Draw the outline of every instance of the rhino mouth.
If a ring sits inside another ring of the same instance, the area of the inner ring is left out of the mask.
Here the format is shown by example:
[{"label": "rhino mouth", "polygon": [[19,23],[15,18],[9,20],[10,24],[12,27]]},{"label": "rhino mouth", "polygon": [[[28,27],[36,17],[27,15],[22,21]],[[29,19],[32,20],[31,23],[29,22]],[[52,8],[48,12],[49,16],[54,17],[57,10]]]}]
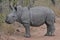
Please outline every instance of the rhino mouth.
[{"label": "rhino mouth", "polygon": [[4,21],[8,24],[12,24],[12,23],[8,21]]}]

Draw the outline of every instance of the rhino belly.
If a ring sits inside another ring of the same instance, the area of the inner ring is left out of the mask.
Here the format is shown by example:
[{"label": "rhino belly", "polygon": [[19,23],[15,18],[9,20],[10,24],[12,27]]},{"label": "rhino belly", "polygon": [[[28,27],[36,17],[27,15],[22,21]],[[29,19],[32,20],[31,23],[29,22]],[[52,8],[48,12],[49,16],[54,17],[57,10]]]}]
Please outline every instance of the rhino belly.
[{"label": "rhino belly", "polygon": [[40,14],[35,13],[37,14],[33,13],[31,16],[31,20],[29,21],[31,21],[31,25],[34,26],[39,26],[45,23],[45,16]]}]

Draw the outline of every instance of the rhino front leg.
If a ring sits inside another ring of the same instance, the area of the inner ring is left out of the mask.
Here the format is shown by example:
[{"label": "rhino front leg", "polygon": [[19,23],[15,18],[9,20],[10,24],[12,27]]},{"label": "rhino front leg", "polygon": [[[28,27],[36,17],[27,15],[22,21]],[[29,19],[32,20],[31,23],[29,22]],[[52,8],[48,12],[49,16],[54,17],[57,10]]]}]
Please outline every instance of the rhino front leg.
[{"label": "rhino front leg", "polygon": [[25,30],[26,33],[25,33],[24,37],[28,38],[31,37],[30,32],[30,24],[24,24]]}]

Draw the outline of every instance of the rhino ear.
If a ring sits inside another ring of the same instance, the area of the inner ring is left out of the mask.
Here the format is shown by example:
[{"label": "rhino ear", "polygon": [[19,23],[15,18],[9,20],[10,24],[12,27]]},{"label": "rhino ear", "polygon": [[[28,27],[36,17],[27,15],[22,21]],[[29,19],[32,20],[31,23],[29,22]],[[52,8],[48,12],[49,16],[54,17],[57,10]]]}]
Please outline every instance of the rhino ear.
[{"label": "rhino ear", "polygon": [[12,7],[14,6],[9,5],[9,7],[12,11],[13,10],[17,11],[17,7]]},{"label": "rhino ear", "polygon": [[13,8],[10,4],[9,7],[12,11],[13,9]]},{"label": "rhino ear", "polygon": [[17,11],[17,7],[13,7],[15,8],[13,9]]}]

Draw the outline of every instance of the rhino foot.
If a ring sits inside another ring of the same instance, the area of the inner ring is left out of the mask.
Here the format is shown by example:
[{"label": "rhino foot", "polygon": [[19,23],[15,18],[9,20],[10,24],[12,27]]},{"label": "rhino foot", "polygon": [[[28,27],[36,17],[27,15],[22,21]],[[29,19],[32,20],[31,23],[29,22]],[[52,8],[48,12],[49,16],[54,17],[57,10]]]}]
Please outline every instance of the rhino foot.
[{"label": "rhino foot", "polygon": [[56,36],[52,33],[47,33],[43,36]]},{"label": "rhino foot", "polygon": [[32,36],[27,34],[25,35],[24,36],[24,37],[29,38]]}]

